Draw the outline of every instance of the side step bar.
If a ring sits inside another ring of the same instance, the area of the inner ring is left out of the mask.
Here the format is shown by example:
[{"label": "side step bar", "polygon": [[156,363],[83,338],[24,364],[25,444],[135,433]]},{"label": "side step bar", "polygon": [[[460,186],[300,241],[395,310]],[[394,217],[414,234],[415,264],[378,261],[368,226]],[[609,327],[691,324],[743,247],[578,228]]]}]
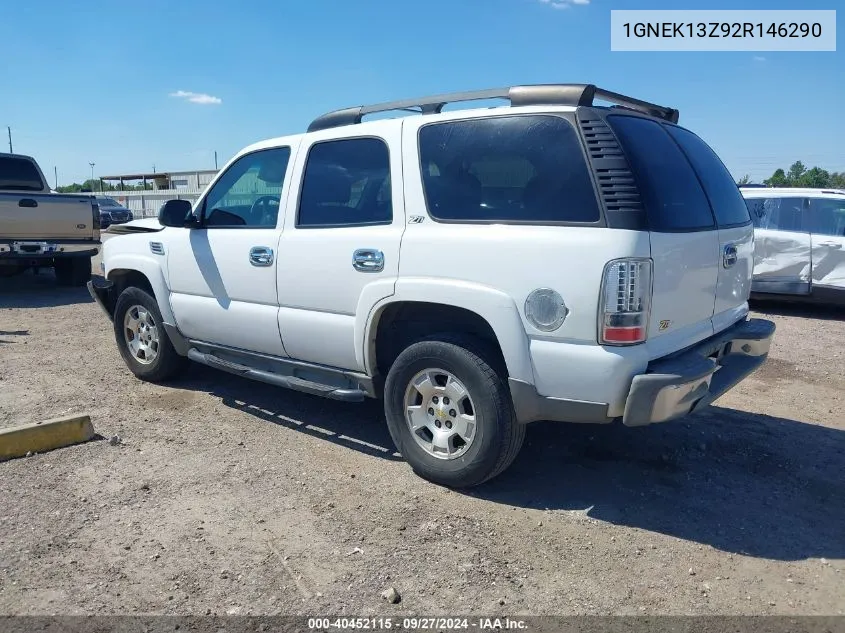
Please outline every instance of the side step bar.
[{"label": "side step bar", "polygon": [[255,369],[247,366],[221,359],[211,354],[204,353],[192,347],[188,352],[188,358],[196,362],[240,376],[269,384],[335,400],[347,402],[363,402],[366,398],[366,392],[360,389],[343,389],[306,380],[293,376],[287,376],[266,371]]}]

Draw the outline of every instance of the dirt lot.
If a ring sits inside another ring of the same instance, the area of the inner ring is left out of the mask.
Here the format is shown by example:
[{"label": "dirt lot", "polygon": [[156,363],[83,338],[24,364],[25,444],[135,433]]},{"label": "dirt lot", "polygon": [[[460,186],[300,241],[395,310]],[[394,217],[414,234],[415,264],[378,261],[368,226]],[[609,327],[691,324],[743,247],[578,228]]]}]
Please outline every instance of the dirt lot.
[{"label": "dirt lot", "polygon": [[[0,614],[102,613],[255,614],[663,614],[842,614],[845,609],[845,347],[845,320],[831,313],[777,307],[768,313],[779,327],[771,358],[762,370],[697,418],[644,429],[533,424],[520,457],[504,476],[465,495],[420,481],[395,454],[377,404],[343,405],[250,382],[197,366],[176,385],[156,386],[134,380],[119,358],[109,325],[85,290],[56,289],[50,276],[28,277],[0,281],[0,426],[74,412],[88,412],[102,437],[121,436],[121,446],[99,441],[0,464]],[[394,606],[380,596],[387,587],[396,587],[403,599]]]}]

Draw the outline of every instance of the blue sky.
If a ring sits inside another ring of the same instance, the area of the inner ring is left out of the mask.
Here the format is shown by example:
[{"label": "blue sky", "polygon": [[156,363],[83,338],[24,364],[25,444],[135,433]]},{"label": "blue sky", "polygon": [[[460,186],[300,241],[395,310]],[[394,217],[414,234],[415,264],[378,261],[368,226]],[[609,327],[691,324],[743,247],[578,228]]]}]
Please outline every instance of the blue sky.
[{"label": "blue sky", "polygon": [[[53,183],[53,166],[58,168],[60,185],[86,179],[93,160],[97,175],[147,170],[182,170],[213,167],[215,149],[221,164],[242,146],[264,138],[303,131],[312,118],[330,109],[434,93],[526,83],[586,82],[681,109],[681,122],[709,141],[737,177],[747,172],[758,181],[797,159],[832,170],[845,171],[845,45],[840,35],[836,53],[650,53],[610,52],[610,9],[844,9],[841,0],[750,0],[745,2],[668,0],[429,0],[420,3],[398,0],[253,0],[239,3],[190,0],[148,0],[140,4],[108,1],[11,0],[4,8],[0,31],[0,126],[11,125],[15,151],[35,156]],[[844,10],[837,13],[837,31],[843,33]]]}]

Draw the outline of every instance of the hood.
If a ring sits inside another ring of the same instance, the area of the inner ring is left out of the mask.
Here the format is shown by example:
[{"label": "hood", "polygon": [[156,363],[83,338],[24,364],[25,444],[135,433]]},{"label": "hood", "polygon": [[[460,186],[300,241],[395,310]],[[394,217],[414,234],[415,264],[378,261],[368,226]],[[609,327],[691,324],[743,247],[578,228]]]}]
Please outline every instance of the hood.
[{"label": "hood", "polygon": [[145,218],[141,219],[135,220],[123,224],[110,226],[107,232],[114,234],[149,232],[157,232],[163,230],[164,226],[159,223],[157,218]]}]

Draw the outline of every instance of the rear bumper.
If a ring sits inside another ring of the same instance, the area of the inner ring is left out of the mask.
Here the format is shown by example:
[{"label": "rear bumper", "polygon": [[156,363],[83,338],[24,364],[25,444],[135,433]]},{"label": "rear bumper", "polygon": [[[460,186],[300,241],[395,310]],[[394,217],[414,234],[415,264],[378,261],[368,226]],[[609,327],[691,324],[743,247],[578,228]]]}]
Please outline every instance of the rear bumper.
[{"label": "rear bumper", "polygon": [[[766,361],[775,329],[774,322],[761,319],[752,319],[743,321],[681,352],[644,364],[624,380],[631,380],[630,387],[624,398],[624,413],[620,420],[627,426],[643,426],[682,417],[705,407],[741,381]],[[511,379],[509,385],[517,419],[521,423],[543,420],[592,423],[609,423],[619,419],[607,402],[574,400],[540,395],[534,385]],[[622,379],[618,374],[606,373],[610,388]]]},{"label": "rear bumper", "polygon": [[682,353],[650,363],[646,373],[634,377],[626,403],[623,421],[626,426],[641,426],[675,419],[702,409],[739,383],[764,363],[768,355],[775,328],[774,322],[761,319],[751,319],[739,323]]},{"label": "rear bumper", "polygon": [[0,257],[14,259],[55,258],[81,256],[93,256],[97,254],[101,246],[100,241],[84,240],[43,240],[35,239],[33,240],[11,240],[0,242]]}]

